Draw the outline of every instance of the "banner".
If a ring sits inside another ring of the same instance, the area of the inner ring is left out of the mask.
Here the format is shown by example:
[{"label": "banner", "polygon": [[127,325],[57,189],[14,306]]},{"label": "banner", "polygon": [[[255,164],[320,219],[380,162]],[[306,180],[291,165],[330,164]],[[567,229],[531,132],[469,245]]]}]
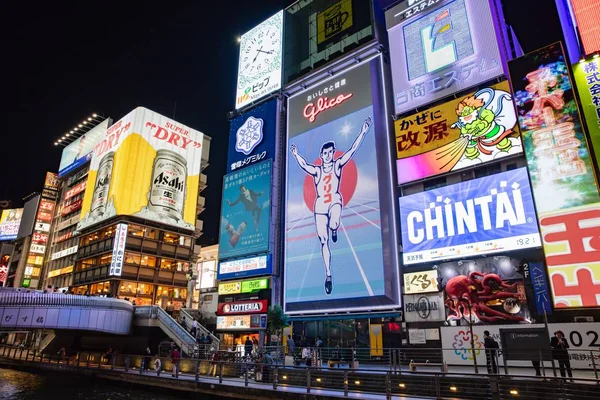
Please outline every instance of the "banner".
[{"label": "banner", "polygon": [[124,259],[125,247],[127,239],[128,228],[128,224],[121,223],[117,225],[113,242],[113,246],[112,257],[109,272],[109,276],[121,276]]},{"label": "banner", "polygon": [[221,211],[219,259],[224,260],[229,258],[265,252],[269,251],[270,212],[272,160],[267,160],[226,175],[223,181],[223,189]]},{"label": "banner", "polygon": [[217,278],[218,280],[222,280],[263,275],[270,275],[272,272],[271,253],[266,255],[258,256],[235,260],[225,261],[219,263]]},{"label": "banner", "polygon": [[435,292],[439,291],[438,286],[438,270],[430,270],[428,271],[423,271],[411,273],[406,273],[403,275],[404,281],[404,290],[405,294],[417,294],[431,292]]},{"label": "banner", "polygon": [[389,168],[389,142],[386,121],[380,118],[380,109],[373,105],[378,95],[371,82],[381,69],[379,57],[327,79],[291,97],[288,104],[287,186],[285,240],[285,312],[348,310],[377,307],[400,303],[400,298],[394,290],[398,269],[393,258],[384,262],[384,244],[382,236],[382,220],[389,218],[390,206],[387,195],[390,184],[386,179]]},{"label": "banner", "polygon": [[233,171],[256,163],[268,159],[275,159],[275,145],[277,134],[277,125],[278,101],[275,98],[262,104],[234,118],[230,122],[229,144],[227,168],[228,173]]},{"label": "banner", "polygon": [[437,293],[408,295],[404,295],[404,318],[405,322],[428,322],[445,321],[446,317],[443,293],[439,292]]},{"label": "banner", "polygon": [[529,248],[541,247],[541,239],[539,234],[533,199],[529,184],[527,169],[521,168],[502,173],[434,189],[400,198],[401,231],[404,263],[409,264],[419,263],[491,253]]},{"label": "banner", "polygon": [[597,162],[600,160],[600,59],[596,58],[583,61],[573,65],[574,78],[581,103],[581,107],[584,114],[588,133]]},{"label": "banner", "polygon": [[107,130],[110,119],[106,119],[76,139],[64,148],[61,157],[59,168],[58,176],[63,177],[91,160],[94,148],[103,138]]},{"label": "banner", "polygon": [[191,231],[195,230],[199,181],[202,153],[203,134],[168,118],[142,107],[138,107],[109,128],[101,142],[96,145],[90,166],[78,230],[84,229],[118,215],[129,215]]},{"label": "banner", "polygon": [[572,86],[561,43],[555,43],[511,61],[509,65],[522,134],[541,231],[555,308],[594,307],[600,305],[600,244],[596,239],[600,234],[600,201],[596,179]]},{"label": "banner", "polygon": [[395,121],[398,185],[402,184],[500,159],[505,157],[523,152],[516,112],[513,103],[508,82],[504,81],[429,109]]},{"label": "banner", "polygon": [[8,240],[12,240],[16,239],[18,233],[22,215],[24,210],[22,209],[6,209],[1,211],[0,220],[0,241]]},{"label": "banner", "polygon": [[423,7],[419,10],[412,8],[407,11],[407,2],[402,3],[386,11],[386,22],[389,38],[395,110],[398,115],[477,85],[502,75],[504,62],[500,54],[499,45],[501,38],[497,37],[489,0],[446,0],[435,2],[433,6]]}]

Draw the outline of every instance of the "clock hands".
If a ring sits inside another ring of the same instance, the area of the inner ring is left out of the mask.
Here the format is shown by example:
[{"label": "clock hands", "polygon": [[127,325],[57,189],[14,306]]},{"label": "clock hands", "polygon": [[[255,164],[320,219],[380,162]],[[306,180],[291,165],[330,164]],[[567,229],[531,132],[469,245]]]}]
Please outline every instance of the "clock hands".
[{"label": "clock hands", "polygon": [[261,46],[261,48],[257,50],[257,54],[253,61],[253,63],[256,61],[259,55],[262,50],[262,48],[265,46]]}]

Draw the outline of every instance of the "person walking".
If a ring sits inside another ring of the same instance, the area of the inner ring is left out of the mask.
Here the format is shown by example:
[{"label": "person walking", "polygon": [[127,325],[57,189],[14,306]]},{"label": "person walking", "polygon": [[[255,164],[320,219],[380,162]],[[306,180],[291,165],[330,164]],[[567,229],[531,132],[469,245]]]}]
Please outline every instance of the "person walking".
[{"label": "person walking", "polygon": [[244,348],[245,357],[250,357],[252,353],[253,348],[253,344],[252,339],[251,341],[249,337],[246,337]]},{"label": "person walking", "polygon": [[302,353],[301,356],[307,367],[311,367],[312,363],[312,354],[310,348],[307,346],[306,346],[302,349]]},{"label": "person walking", "polygon": [[207,376],[213,375],[211,376],[216,376],[217,371],[220,358],[219,353],[218,351],[215,351],[212,356],[211,362],[211,366],[207,374]]},{"label": "person walking", "polygon": [[288,335],[287,345],[288,351],[288,355],[292,357],[295,350],[295,343],[291,335]]},{"label": "person walking", "polygon": [[152,353],[150,347],[148,346],[145,351],[144,357],[143,360],[142,372],[146,372],[150,369],[149,368],[151,361]]},{"label": "person walking", "polygon": [[175,347],[171,353],[171,360],[173,365],[172,376],[175,377],[177,376],[177,372],[179,367],[180,359],[181,361],[181,356],[179,352],[177,347]]},{"label": "person walking", "polygon": [[194,319],[192,321],[191,334],[195,339],[197,335],[198,326],[198,322]]},{"label": "person walking", "polygon": [[567,373],[570,379],[573,377],[569,359],[568,348],[570,347],[565,337],[563,332],[559,330],[555,332],[553,337],[551,338],[550,345],[552,352],[553,358],[558,361],[561,377],[566,377]]},{"label": "person walking", "polygon": [[484,333],[484,344],[486,355],[486,361],[488,374],[497,374],[498,372],[497,364],[496,360],[497,354],[499,347],[498,343],[492,338],[489,331],[485,330]]}]

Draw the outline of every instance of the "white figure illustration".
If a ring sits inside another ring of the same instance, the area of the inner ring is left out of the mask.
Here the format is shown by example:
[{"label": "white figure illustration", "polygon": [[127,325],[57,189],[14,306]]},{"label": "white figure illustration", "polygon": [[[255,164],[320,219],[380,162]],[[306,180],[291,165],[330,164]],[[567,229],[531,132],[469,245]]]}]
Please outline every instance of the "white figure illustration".
[{"label": "white figure illustration", "polygon": [[331,255],[329,241],[331,230],[331,239],[333,243],[337,243],[337,231],[339,227],[343,203],[340,191],[340,185],[342,177],[342,169],[352,158],[361,145],[366,134],[369,130],[372,123],[371,117],[366,117],[361,130],[350,148],[338,158],[334,160],[335,150],[335,143],[331,141],[326,142],[321,146],[320,157],[323,164],[319,165],[309,164],[299,153],[296,145],[291,145],[291,151],[302,170],[313,178],[316,191],[316,197],[314,207],[315,224],[317,233],[321,246],[321,252],[325,269],[325,294],[331,294],[333,287],[331,267]]}]

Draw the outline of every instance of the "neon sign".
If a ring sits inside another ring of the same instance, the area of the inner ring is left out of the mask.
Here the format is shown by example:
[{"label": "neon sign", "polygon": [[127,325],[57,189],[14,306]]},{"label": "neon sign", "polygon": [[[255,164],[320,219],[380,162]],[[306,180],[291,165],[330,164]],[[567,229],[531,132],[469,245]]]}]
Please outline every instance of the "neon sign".
[{"label": "neon sign", "polygon": [[316,104],[311,102],[304,107],[303,113],[304,117],[308,119],[312,124],[316,119],[317,115],[324,111],[325,111],[343,103],[345,101],[349,99],[353,96],[353,92],[348,94],[341,94],[334,98],[323,97],[317,98]]}]

